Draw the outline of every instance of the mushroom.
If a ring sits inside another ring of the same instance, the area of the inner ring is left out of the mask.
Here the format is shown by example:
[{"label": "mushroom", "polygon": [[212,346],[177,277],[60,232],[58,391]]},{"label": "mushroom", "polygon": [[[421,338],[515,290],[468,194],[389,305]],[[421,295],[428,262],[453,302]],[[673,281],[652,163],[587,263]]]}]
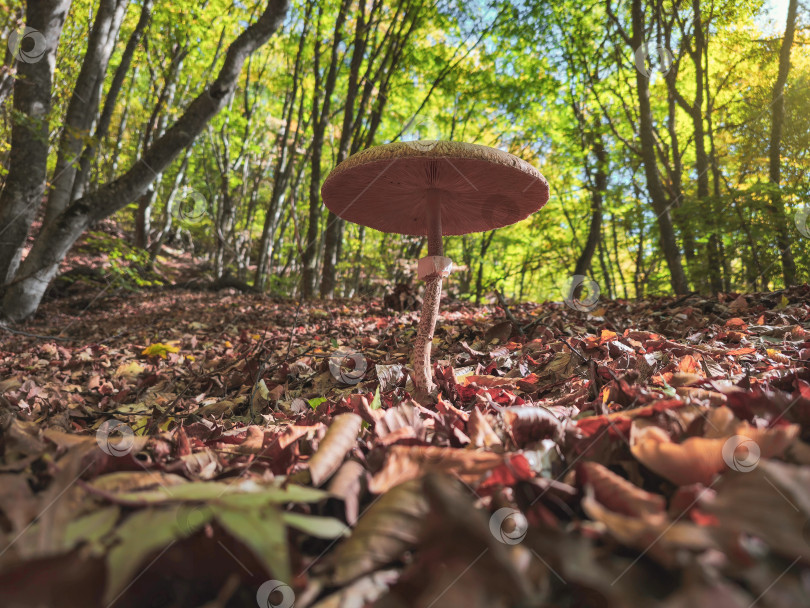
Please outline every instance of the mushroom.
[{"label": "mushroom", "polygon": [[453,262],[443,254],[442,236],[482,232],[519,222],[542,207],[548,200],[549,190],[547,181],[533,166],[509,153],[482,145],[448,141],[398,142],[370,148],[351,156],[335,167],[324,182],[321,192],[325,205],[340,218],[384,232],[428,237],[428,255],[418,262],[418,278],[426,282],[424,299],[412,361],[417,396],[435,395],[436,388],[432,378],[430,360],[432,340],[439,309],[443,278],[450,275]]}]

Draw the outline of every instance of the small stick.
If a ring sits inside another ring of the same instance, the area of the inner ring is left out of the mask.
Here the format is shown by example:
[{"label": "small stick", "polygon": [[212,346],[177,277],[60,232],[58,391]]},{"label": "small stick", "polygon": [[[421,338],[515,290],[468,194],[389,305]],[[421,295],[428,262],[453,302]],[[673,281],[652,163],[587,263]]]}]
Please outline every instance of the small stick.
[{"label": "small stick", "polygon": [[501,307],[504,311],[507,317],[517,329],[521,336],[527,336],[524,330],[509,308],[502,293],[499,290],[495,289],[495,293]]}]

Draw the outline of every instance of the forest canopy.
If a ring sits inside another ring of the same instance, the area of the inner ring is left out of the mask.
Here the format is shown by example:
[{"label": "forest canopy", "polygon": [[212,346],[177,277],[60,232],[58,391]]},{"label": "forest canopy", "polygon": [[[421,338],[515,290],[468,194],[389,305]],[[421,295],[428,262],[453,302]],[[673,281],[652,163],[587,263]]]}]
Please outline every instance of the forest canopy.
[{"label": "forest canopy", "polygon": [[0,30],[8,44],[0,77],[0,178],[0,283],[4,284],[3,312],[18,320],[34,312],[52,279],[68,269],[64,258],[79,239],[103,239],[100,221],[113,216],[126,235],[126,257],[146,284],[167,256],[192,253],[213,279],[231,278],[252,289],[293,297],[379,295],[390,282],[410,282],[427,238],[380,233],[339,219],[324,207],[319,190],[330,170],[349,155],[374,145],[409,140],[451,140],[482,144],[507,151],[534,165],[550,182],[551,199],[544,209],[519,224],[489,232],[446,238],[445,249],[457,267],[448,284],[451,295],[478,300],[495,287],[516,300],[558,299],[572,276],[590,277],[587,284],[607,297],[638,298],[656,294],[768,289],[806,280],[809,266],[807,208],[810,189],[810,59],[806,14],[796,2],[660,2],[602,0],[584,3],[392,0],[263,2],[167,2],[112,0],[2,0]]}]

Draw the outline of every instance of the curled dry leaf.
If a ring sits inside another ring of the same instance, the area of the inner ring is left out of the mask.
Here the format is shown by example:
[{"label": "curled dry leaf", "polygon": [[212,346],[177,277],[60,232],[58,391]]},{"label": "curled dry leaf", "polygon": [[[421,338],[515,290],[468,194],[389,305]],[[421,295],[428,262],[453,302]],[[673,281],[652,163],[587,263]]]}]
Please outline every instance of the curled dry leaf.
[{"label": "curled dry leaf", "polygon": [[502,416],[510,431],[515,444],[519,447],[548,438],[558,441],[562,440],[563,430],[562,424],[559,419],[546,408],[539,406],[512,406],[502,409]]},{"label": "curled dry leaf", "polygon": [[435,471],[453,474],[469,484],[475,484],[486,474],[504,462],[504,456],[490,452],[481,452],[464,449],[448,448],[432,446],[404,446],[394,445],[388,451],[382,468],[373,478],[370,485],[370,491],[375,494],[386,492],[391,488],[412,479],[420,477],[428,471]]},{"label": "curled dry leaf", "polygon": [[[743,422],[734,429],[734,434],[724,438],[691,437],[680,443],[673,443],[666,432],[657,427],[645,427],[634,434],[631,449],[636,459],[648,468],[677,485],[688,485],[694,483],[710,484],[716,474],[728,469],[755,467],[760,458],[769,458],[781,455],[799,434],[799,425],[789,425],[768,429],[757,429]],[[741,455],[736,452],[741,448],[748,450],[748,455]],[[735,435],[754,441],[749,445],[745,439],[734,439]]]},{"label": "curled dry leaf", "polygon": [[611,511],[632,517],[645,518],[666,518],[665,512],[666,502],[663,496],[646,492],[597,462],[583,462],[577,468],[577,476],[579,483],[588,484],[593,488],[594,498]]},{"label": "curled dry leaf", "polygon": [[470,414],[469,421],[467,425],[467,431],[473,446],[478,448],[498,446],[502,445],[502,441],[495,432],[484,414],[477,408],[473,408]]},{"label": "curled dry leaf", "polygon": [[470,385],[474,385],[481,388],[508,387],[514,388],[516,386],[519,379],[493,376],[489,375],[475,375],[471,374],[461,378],[459,382],[462,386]]},{"label": "curled dry leaf", "polygon": [[[474,506],[474,496],[459,482],[442,475],[428,474],[422,483],[430,507],[425,519],[417,551],[420,558],[411,563],[402,575],[401,584],[392,590],[391,597],[399,600],[399,605],[426,608],[433,605],[450,606],[464,606],[470,608],[506,608],[510,606],[528,605],[531,583],[521,570],[532,560],[527,549],[503,541],[521,540],[527,531],[520,522],[524,521],[517,510],[507,509],[492,517]],[[546,571],[544,577],[553,576]],[[520,526],[513,530],[512,525]]]},{"label": "curled dry leaf", "polygon": [[582,501],[583,510],[590,518],[603,524],[610,535],[623,544],[646,552],[663,563],[671,563],[674,558],[673,548],[687,548],[695,550],[702,550],[714,547],[714,542],[708,531],[703,527],[681,521],[670,522],[668,518],[657,515],[649,515],[641,517],[629,516],[609,510],[595,498],[593,488],[586,485],[586,495]]},{"label": "curled dry leaf", "polygon": [[747,473],[731,472],[723,476],[715,486],[716,493],[705,496],[699,505],[706,511],[716,516],[719,523],[718,540],[723,538],[723,532],[735,535],[742,531],[754,535],[765,541],[773,551],[790,559],[799,557],[810,561],[810,468],[773,461],[762,461],[757,468]]},{"label": "curled dry leaf", "polygon": [[373,503],[360,519],[350,538],[339,545],[334,554],[332,582],[337,585],[345,584],[359,577],[396,561],[407,551],[411,549],[417,544],[428,507],[421,480],[411,480],[392,489]]},{"label": "curled dry leaf", "polygon": [[368,485],[368,474],[363,466],[355,460],[347,460],[340,468],[330,481],[328,489],[331,494],[344,501],[346,521],[351,525],[355,524],[358,517],[360,500]]},{"label": "curled dry leaf", "polygon": [[362,425],[362,417],[352,413],[344,413],[335,417],[317,451],[309,461],[309,468],[313,485],[319,486],[336,472],[346,456],[354,446]]}]

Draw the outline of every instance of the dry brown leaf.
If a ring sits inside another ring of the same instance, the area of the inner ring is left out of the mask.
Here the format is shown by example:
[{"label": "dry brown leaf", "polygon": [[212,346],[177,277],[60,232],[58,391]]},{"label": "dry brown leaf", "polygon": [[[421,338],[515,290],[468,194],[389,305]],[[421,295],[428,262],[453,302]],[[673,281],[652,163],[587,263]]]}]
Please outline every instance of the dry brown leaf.
[{"label": "dry brown leaf", "polygon": [[557,441],[561,440],[563,432],[562,422],[547,409],[541,406],[513,406],[502,409],[502,417],[506,423],[517,446],[522,447],[529,443],[535,442],[548,438]]},{"label": "dry brown leaf", "polygon": [[326,434],[321,441],[317,451],[309,461],[309,469],[313,485],[317,487],[321,485],[335,473],[342,464],[345,457],[355,445],[357,437],[362,427],[362,417],[352,413],[344,413],[335,417]]},{"label": "dry brown leaf", "polygon": [[663,496],[646,492],[597,462],[583,462],[577,468],[577,476],[580,482],[590,484],[593,488],[595,499],[611,511],[632,517],[660,518],[665,519],[666,502]]},{"label": "dry brown leaf", "polygon": [[90,485],[106,492],[115,493],[132,492],[179,485],[188,482],[185,478],[175,474],[158,471],[122,471],[102,475],[92,481]]},{"label": "dry brown leaf", "polygon": [[519,378],[510,378],[487,375],[475,375],[471,374],[461,378],[459,382],[460,385],[474,385],[485,388],[504,387],[515,387]]},{"label": "dry brown leaf", "polygon": [[501,446],[502,442],[489,423],[485,415],[477,408],[472,408],[467,426],[467,433],[470,437],[471,442],[473,446],[479,448],[486,447]]},{"label": "dry brown leaf", "polygon": [[368,474],[363,466],[355,460],[347,460],[331,479],[328,487],[329,493],[343,500],[344,504],[346,520],[349,525],[354,525],[357,521],[361,496],[365,493],[368,485]]},{"label": "dry brown leaf", "polygon": [[382,469],[373,478],[370,485],[371,492],[376,494],[386,492],[391,488],[412,479],[420,477],[430,470],[456,475],[466,483],[475,484],[488,472],[504,462],[504,457],[495,453],[433,446],[396,446],[389,448]]},{"label": "dry brown leaf", "polygon": [[421,480],[411,480],[392,489],[371,505],[359,521],[351,536],[338,546],[334,554],[334,570],[332,578],[334,584],[343,585],[363,575],[378,569],[401,558],[403,554],[417,544],[428,508]]},{"label": "dry brown leaf", "polygon": [[649,551],[652,556],[665,563],[675,558],[672,548],[687,548],[697,550],[703,550],[714,547],[714,542],[709,532],[703,527],[681,521],[670,522],[667,517],[649,516],[641,517],[629,516],[609,510],[595,499],[593,488],[586,485],[586,495],[582,501],[582,508],[590,518],[603,524],[611,536],[623,544],[644,551]]},{"label": "dry brown leaf", "polygon": [[213,478],[221,468],[217,454],[209,448],[194,452],[181,458],[185,465],[188,472],[191,477],[205,480]]},{"label": "dry brown leaf", "polygon": [[782,454],[798,435],[799,425],[790,425],[768,429],[757,429],[743,422],[734,429],[734,435],[720,438],[691,437],[680,443],[673,443],[665,431],[653,426],[640,429],[632,438],[631,450],[636,459],[648,468],[677,485],[688,485],[694,483],[710,484],[716,474],[728,469],[742,470],[755,467],[760,458],[770,458]]},{"label": "dry brown leaf", "polygon": [[720,531],[736,535],[741,531],[754,535],[767,542],[773,551],[789,558],[799,557],[810,561],[810,468],[774,461],[763,461],[751,472],[731,472],[723,476],[715,486],[716,492],[712,495],[707,495],[700,505],[702,509],[718,517]]}]

